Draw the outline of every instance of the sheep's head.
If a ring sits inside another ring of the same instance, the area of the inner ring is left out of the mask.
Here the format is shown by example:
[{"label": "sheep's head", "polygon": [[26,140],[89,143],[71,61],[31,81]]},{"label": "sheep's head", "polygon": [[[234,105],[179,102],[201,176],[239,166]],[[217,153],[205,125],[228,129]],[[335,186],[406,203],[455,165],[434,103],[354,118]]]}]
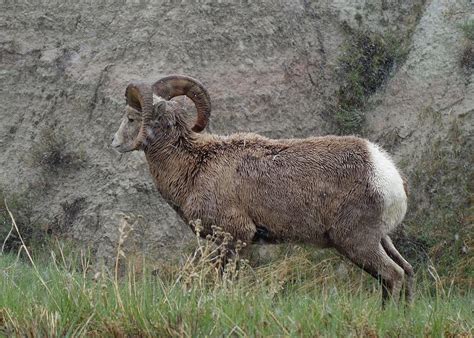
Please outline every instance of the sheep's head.
[{"label": "sheep's head", "polygon": [[126,100],[126,111],[123,117],[118,131],[115,133],[112,145],[116,150],[122,153],[142,149],[158,135],[163,132],[171,126],[170,120],[174,118],[173,111],[168,111],[166,107],[166,101],[176,96],[182,95],[186,95],[193,101],[196,106],[197,112],[197,119],[191,131],[200,132],[205,128],[208,122],[211,108],[209,95],[203,85],[194,79],[185,76],[173,75],[160,79],[151,86],[140,82],[128,84],[125,94]]}]

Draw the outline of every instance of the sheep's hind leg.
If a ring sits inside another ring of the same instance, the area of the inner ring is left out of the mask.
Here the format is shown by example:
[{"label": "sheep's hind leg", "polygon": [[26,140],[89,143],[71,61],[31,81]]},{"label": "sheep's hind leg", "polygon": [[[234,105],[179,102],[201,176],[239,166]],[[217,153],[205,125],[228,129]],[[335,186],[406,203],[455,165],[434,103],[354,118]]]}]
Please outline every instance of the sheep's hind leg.
[{"label": "sheep's hind leg", "polygon": [[397,250],[392,241],[388,235],[387,235],[382,238],[381,243],[383,247],[389,256],[400,266],[401,266],[404,271],[406,279],[405,296],[407,302],[410,303],[413,301],[414,279],[414,272],[413,268],[409,262],[405,260],[403,256]]},{"label": "sheep's hind leg", "polygon": [[377,279],[381,278],[382,282],[382,288],[383,292],[382,297],[382,303],[384,306],[389,296],[397,303],[404,276],[404,270],[390,258],[383,248],[380,242],[375,244],[363,243],[352,244],[349,246],[336,246],[339,252],[350,259],[355,264],[367,272],[372,276]]}]

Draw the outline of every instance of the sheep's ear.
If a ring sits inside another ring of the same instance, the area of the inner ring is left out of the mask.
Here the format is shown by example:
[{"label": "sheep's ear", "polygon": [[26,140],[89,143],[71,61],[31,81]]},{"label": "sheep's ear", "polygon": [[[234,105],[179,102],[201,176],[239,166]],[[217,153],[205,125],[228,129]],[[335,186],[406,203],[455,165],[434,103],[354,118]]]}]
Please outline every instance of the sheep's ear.
[{"label": "sheep's ear", "polygon": [[153,120],[157,120],[157,118],[161,115],[165,114],[166,108],[166,101],[161,101],[157,103],[156,103],[153,108]]}]

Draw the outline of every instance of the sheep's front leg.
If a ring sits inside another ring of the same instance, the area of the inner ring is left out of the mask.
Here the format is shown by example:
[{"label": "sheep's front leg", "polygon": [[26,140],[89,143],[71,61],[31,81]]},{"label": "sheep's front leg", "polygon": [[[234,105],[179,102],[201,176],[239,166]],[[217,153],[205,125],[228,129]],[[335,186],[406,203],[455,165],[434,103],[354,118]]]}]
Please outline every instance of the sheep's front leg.
[{"label": "sheep's front leg", "polygon": [[239,210],[235,208],[229,208],[219,219],[217,225],[221,227],[224,232],[229,232],[232,236],[234,241],[240,241],[245,243],[250,244],[255,235],[257,230],[255,224],[249,216],[244,214]]},{"label": "sheep's front leg", "polygon": [[230,259],[235,259],[237,246],[239,241],[249,246],[257,231],[256,227],[252,220],[246,215],[242,214],[238,209],[228,209],[226,213],[220,218],[218,226],[222,229],[223,232],[228,233],[233,237],[229,240],[220,243],[216,243],[220,246],[220,250],[222,261],[222,270]]}]

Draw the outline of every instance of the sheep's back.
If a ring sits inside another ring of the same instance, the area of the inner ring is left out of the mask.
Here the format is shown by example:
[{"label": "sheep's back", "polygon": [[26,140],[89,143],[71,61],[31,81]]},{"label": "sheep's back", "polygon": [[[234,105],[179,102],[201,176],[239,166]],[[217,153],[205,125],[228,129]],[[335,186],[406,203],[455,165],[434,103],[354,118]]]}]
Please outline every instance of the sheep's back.
[{"label": "sheep's back", "polygon": [[373,168],[366,140],[353,137],[341,137],[329,136],[316,138],[289,140],[271,140],[263,146],[252,149],[243,154],[235,170],[235,191],[247,212],[257,225],[267,228],[270,236],[283,240],[289,239],[307,242],[312,242],[322,238],[327,231],[334,228],[345,228],[349,230],[355,226],[366,225],[376,225],[381,214],[382,203],[381,194],[374,189],[371,180]]}]

